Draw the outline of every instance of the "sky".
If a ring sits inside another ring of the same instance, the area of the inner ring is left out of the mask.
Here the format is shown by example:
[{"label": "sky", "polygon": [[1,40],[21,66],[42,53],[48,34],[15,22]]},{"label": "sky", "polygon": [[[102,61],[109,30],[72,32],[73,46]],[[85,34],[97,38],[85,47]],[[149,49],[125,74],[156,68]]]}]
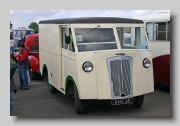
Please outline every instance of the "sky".
[{"label": "sky", "polygon": [[170,12],[170,10],[10,10],[10,20],[13,25],[13,27],[11,28],[15,29],[20,27],[24,27],[28,28],[31,22],[36,22],[37,24],[42,20],[47,20],[54,19],[67,18],[86,17],[116,17],[129,18],[133,18],[137,16],[139,16],[155,14],[162,12]]}]

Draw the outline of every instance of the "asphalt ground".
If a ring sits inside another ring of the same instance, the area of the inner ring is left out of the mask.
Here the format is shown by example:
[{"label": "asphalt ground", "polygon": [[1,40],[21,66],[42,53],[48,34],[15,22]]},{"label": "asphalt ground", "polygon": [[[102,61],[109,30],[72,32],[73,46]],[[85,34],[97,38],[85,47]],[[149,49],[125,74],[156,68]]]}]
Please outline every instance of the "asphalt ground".
[{"label": "asphalt ground", "polygon": [[75,113],[75,109],[74,100],[71,96],[66,96],[60,92],[58,90],[55,94],[51,94],[48,90],[46,83],[41,80],[31,80],[32,85],[31,86],[29,90],[23,90],[19,89],[19,81],[18,72],[17,70],[14,76],[15,82],[18,92],[17,90],[14,106],[13,112],[12,116],[16,116],[19,118],[30,118],[39,117],[44,118],[51,117],[55,118],[60,117],[94,117],[137,117],[158,118],[156,117],[165,118],[171,118],[172,114],[171,113],[171,109],[170,90],[169,86],[165,85],[163,85],[157,89],[153,92],[145,95],[144,100],[144,102],[141,108],[135,108],[131,105],[133,104],[115,106],[102,102],[96,102],[84,105],[84,113],[79,115]]}]

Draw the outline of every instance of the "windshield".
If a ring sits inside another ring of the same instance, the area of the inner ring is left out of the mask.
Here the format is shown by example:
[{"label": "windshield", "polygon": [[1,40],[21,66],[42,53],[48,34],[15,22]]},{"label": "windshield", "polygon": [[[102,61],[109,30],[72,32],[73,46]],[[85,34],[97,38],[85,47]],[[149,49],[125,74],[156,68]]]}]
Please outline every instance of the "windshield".
[{"label": "windshield", "polygon": [[120,43],[122,49],[149,49],[149,48],[145,34],[145,32],[143,27],[118,27],[117,30],[118,35]]},{"label": "windshield", "polygon": [[104,50],[117,49],[117,45],[114,34],[113,29],[114,28],[94,28],[96,29],[90,28],[75,28],[75,33],[77,45],[78,47],[78,51],[81,52],[85,51],[89,51]]},{"label": "windshield", "polygon": [[22,36],[22,37],[32,34],[34,34],[34,31],[32,30],[14,30],[14,34],[13,32],[14,36],[14,37],[18,37]]}]

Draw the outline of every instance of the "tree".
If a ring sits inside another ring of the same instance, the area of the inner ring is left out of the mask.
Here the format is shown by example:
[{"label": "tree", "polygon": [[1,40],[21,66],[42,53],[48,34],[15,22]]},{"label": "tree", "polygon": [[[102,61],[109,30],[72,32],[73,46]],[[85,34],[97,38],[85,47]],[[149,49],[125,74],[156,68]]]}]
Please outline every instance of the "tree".
[{"label": "tree", "polygon": [[34,31],[34,33],[38,33],[38,24],[35,22],[34,22],[30,23],[31,24],[27,27],[29,28],[32,28]]},{"label": "tree", "polygon": [[12,25],[10,21],[10,29],[12,29],[13,23]]}]

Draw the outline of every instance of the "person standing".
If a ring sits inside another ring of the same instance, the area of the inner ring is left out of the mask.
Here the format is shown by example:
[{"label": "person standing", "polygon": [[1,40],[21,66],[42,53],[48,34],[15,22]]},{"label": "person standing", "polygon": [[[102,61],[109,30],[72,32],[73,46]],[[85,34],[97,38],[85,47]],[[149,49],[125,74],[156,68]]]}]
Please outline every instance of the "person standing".
[{"label": "person standing", "polygon": [[[26,73],[28,80],[28,84],[30,88],[31,86],[30,75],[29,74],[29,70],[28,68]],[[25,39],[26,35],[25,37],[20,36],[20,38],[19,42],[23,42],[25,45]]]},{"label": "person standing", "polygon": [[14,55],[10,54],[10,116],[12,116],[12,113],[15,99],[15,95],[17,91],[13,78],[13,76],[15,72],[15,71],[17,68],[17,64],[16,64]]},{"label": "person standing", "polygon": [[23,42],[24,44],[24,37],[22,36],[20,36],[20,40],[17,42]]},{"label": "person standing", "polygon": [[12,80],[14,82],[13,76],[17,68],[17,64],[15,60],[15,58],[13,54],[10,54],[10,80]]},{"label": "person standing", "polygon": [[[31,81],[29,72],[29,68],[27,71],[27,75],[29,87],[31,87]],[[25,37],[21,40],[24,42],[25,45],[26,41],[26,36],[23,36]],[[27,48],[28,54],[29,52]]]},{"label": "person standing", "polygon": [[10,37],[10,54],[14,54],[15,50],[16,43],[11,34]]},{"label": "person standing", "polygon": [[18,48],[19,46],[19,52],[18,54],[14,54],[14,56],[18,58],[18,69],[19,73],[20,85],[20,89],[24,90],[28,90],[29,88],[27,73],[27,70],[29,70],[28,57],[28,52],[26,48],[25,47],[23,42],[19,42],[17,45]]},{"label": "person standing", "polygon": [[14,83],[11,81],[10,82],[10,116],[12,116],[13,106],[14,108],[15,95],[17,91],[17,90]]}]

